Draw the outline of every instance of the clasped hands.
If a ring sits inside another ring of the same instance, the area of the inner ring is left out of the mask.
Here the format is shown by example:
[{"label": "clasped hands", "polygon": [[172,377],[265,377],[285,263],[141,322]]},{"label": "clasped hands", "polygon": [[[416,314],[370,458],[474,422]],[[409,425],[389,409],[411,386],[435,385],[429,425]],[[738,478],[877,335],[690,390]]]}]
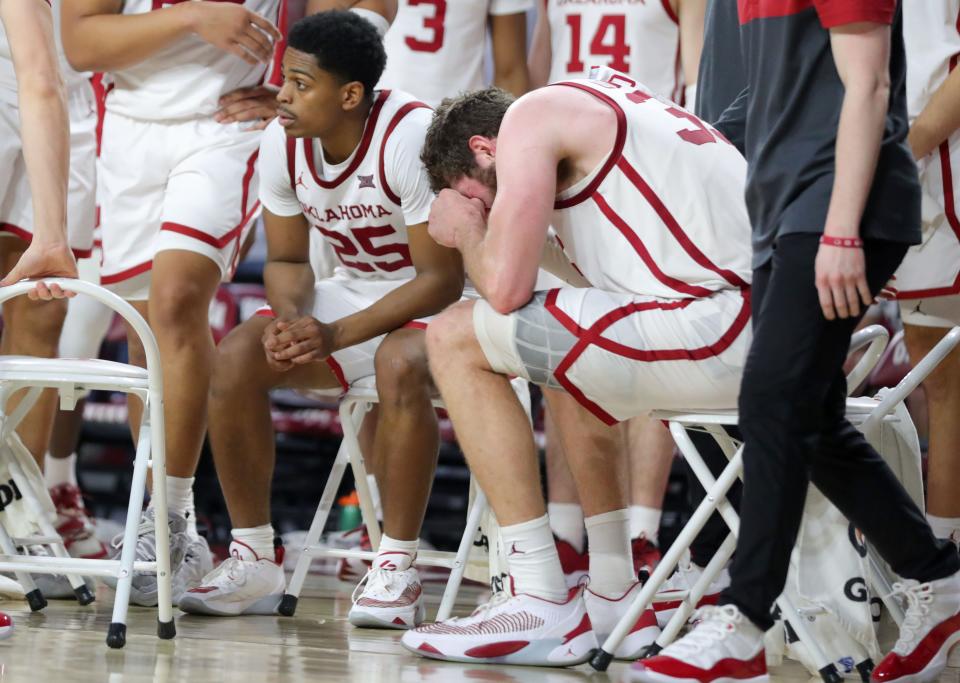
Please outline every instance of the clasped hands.
[{"label": "clasped hands", "polygon": [[261,339],[268,364],[273,370],[286,371],[296,366],[324,360],[337,350],[336,343],[336,330],[333,325],[321,322],[310,316],[303,316],[298,318],[276,319],[270,323],[264,332]]}]

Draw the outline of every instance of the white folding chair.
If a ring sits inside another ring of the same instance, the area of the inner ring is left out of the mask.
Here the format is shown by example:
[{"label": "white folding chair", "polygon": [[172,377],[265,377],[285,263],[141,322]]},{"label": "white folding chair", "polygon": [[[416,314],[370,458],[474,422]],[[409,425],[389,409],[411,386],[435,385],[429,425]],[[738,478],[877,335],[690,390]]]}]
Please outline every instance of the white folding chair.
[{"label": "white folding chair", "polygon": [[[606,670],[616,649],[639,617],[652,603],[660,589],[714,511],[719,512],[731,531],[696,583],[683,598],[680,606],[654,644],[649,647],[644,656],[652,656],[674,640],[709,587],[733,554],[739,527],[739,517],[725,496],[736,479],[742,476],[742,445],[735,442],[723,428],[738,424],[736,410],[712,411],[654,411],[653,417],[667,422],[678,447],[707,494],[647,581],[628,611],[591,660],[591,666],[600,671]],[[879,400],[872,398],[847,398],[847,418],[861,431],[867,433],[876,428],[923,380],[960,341],[960,327],[956,327],[890,391]],[[811,615],[796,609],[785,595],[776,601],[782,616],[806,647],[826,683],[838,683],[842,677],[816,641],[807,625]],[[864,379],[881,356],[889,335],[879,326],[871,326],[857,333],[852,340],[851,350],[870,342],[870,347],[848,376],[848,387],[854,388]],[[687,433],[687,428],[702,429],[711,434],[731,461],[715,479]],[[888,596],[891,591],[885,578],[875,567],[869,579],[881,595]],[[903,618],[899,606],[890,598],[884,601],[898,621]],[[873,664],[868,660],[857,663],[861,676],[868,676]]]},{"label": "white folding chair", "polygon": [[[158,638],[169,639],[175,636],[172,608],[169,537],[167,518],[165,451],[162,375],[158,347],[147,323],[131,305],[106,289],[80,280],[53,278],[44,281],[95,299],[120,314],[138,334],[146,353],[147,369],[122,363],[96,359],[48,359],[25,356],[0,356],[0,434],[7,448],[0,449],[0,457],[5,458],[15,480],[27,480],[17,458],[22,458],[25,450],[13,432],[38,397],[43,388],[58,390],[61,409],[73,409],[77,399],[89,390],[119,391],[139,397],[144,406],[137,444],[122,550],[119,558],[110,560],[76,559],[59,552],[62,545],[53,527],[42,528],[43,536],[13,539],[0,524],[0,570],[14,571],[26,590],[36,590],[29,573],[114,577],[118,579],[111,621],[106,641],[111,648],[122,648],[126,640],[126,622],[133,571],[158,574]],[[156,512],[157,560],[149,562],[134,561],[148,468],[152,471],[154,488],[153,503]],[[23,556],[16,553],[16,543],[23,545],[52,545],[54,557]],[[0,289],[0,303],[28,292],[37,283],[25,281]],[[20,489],[34,511],[40,508],[38,497],[47,495],[44,487],[26,485]],[[26,388],[27,395],[10,415],[6,409],[11,395]]]},{"label": "white folding chair", "polygon": [[[367,473],[358,438],[359,431],[364,417],[370,408],[379,401],[374,378],[369,376],[354,383],[340,401],[339,412],[343,433],[343,439],[293,573],[278,609],[281,615],[293,616],[310,564],[317,557],[348,558],[370,560],[375,559],[380,542],[381,532],[367,478]],[[372,551],[328,548],[319,543],[348,463],[351,467],[360,504],[361,514],[371,542]],[[487,505],[484,493],[477,487],[477,493],[467,512],[467,519],[457,552],[419,551],[415,563],[419,565],[446,567],[451,570],[436,619],[443,620],[450,616],[465,571],[470,560],[470,552],[475,534]],[[443,408],[442,400],[436,398],[432,404],[437,408]],[[486,571],[487,567],[485,563],[477,571]]]}]

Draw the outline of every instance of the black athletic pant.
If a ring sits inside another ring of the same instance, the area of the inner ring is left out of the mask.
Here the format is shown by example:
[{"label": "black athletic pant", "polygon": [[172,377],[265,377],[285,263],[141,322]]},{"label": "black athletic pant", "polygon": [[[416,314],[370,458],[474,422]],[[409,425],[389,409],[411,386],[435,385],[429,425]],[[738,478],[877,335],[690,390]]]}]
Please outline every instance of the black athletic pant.
[{"label": "black athletic pant", "polygon": [[[790,556],[799,528],[808,482],[814,483],[861,531],[897,574],[924,582],[945,577],[960,570],[960,557],[951,543],[936,540],[924,518],[881,457],[845,418],[846,383],[842,368],[857,319],[827,321],[822,313],[814,283],[814,265],[819,235],[801,233],[780,238],[771,261],[755,271],[752,290],[753,340],[746,364],[739,401],[740,427],[745,438],[744,471],[740,534],[731,572],[732,585],[722,595],[721,604],[732,603],[763,630],[773,626],[770,611],[785,584]],[[904,258],[905,245],[870,239],[865,246],[867,278],[871,292],[876,295]]]}]

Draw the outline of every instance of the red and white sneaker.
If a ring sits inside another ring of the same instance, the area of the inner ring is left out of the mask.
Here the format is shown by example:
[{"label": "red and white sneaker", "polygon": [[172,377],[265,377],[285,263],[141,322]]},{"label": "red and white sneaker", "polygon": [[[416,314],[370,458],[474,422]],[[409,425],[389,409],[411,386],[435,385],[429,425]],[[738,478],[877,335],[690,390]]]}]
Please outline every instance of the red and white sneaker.
[{"label": "red and white sneaker", "polygon": [[6,639],[13,635],[14,623],[11,617],[7,613],[0,612],[0,640]]},{"label": "red and white sneaker", "polygon": [[[700,578],[704,570],[691,562],[681,562],[677,569],[663,585],[656,595],[652,606],[655,611],[659,627],[664,628],[681,604],[686,594],[696,583]],[[721,592],[730,585],[730,578],[728,570],[725,566],[720,573],[711,583],[703,597],[698,601],[696,608],[718,604]]]},{"label": "red and white sneaker", "polygon": [[587,552],[579,552],[569,543],[554,535],[554,539],[559,557],[567,588],[572,588],[578,586],[583,578],[587,576],[589,572],[589,556]]},{"label": "red and white sneaker", "polygon": [[[339,580],[356,584],[363,579],[372,565],[370,561],[357,558],[339,558],[336,573]],[[340,534],[336,540],[331,539],[330,547],[342,547],[347,549],[368,551],[372,550],[370,538],[365,525],[362,525]]]},{"label": "red and white sneaker", "polygon": [[423,603],[422,586],[417,569],[413,567],[403,570],[397,570],[372,567],[353,591],[353,605],[348,615],[349,622],[355,626],[373,628],[408,629],[418,626],[425,619],[425,607]]},{"label": "red and white sneaker", "polygon": [[[585,605],[598,641],[601,646],[629,609],[643,585],[638,581],[622,596],[614,599],[599,595],[586,588],[584,594]],[[643,612],[626,637],[614,653],[615,659],[636,660],[641,656],[643,648],[653,643],[661,633],[654,611],[649,608]]]},{"label": "red and white sneaker", "polygon": [[631,540],[631,544],[635,573],[642,581],[646,580],[656,567],[661,559],[661,552],[655,543],[649,540],[643,535]]},{"label": "red and white sneaker", "polygon": [[872,674],[872,680],[881,683],[923,683],[936,680],[946,666],[949,650],[960,641],[960,575],[956,574],[950,577],[922,584],[912,580],[894,584],[894,594],[905,596],[907,603],[904,620],[901,625],[900,636],[890,653],[877,665]]},{"label": "red and white sneaker", "polygon": [[704,607],[695,616],[699,620],[689,633],[663,649],[659,655],[635,662],[629,672],[628,681],[646,683],[765,683],[769,681],[763,644],[763,632],[745,617],[735,605]]},{"label": "red and white sneaker", "polygon": [[84,559],[104,559],[108,557],[108,547],[96,537],[94,524],[89,515],[89,511],[84,507],[81,490],[75,485],[65,483],[50,488],[49,493],[57,513],[55,525],[57,531],[63,539],[65,547],[72,557]]},{"label": "red and white sneaker", "polygon": [[469,617],[457,618],[422,626],[404,634],[400,642],[410,651],[428,658],[469,663],[498,663],[543,666],[571,666],[586,662],[598,644],[579,588],[571,589],[566,601],[558,603],[525,594],[513,594],[512,590],[496,594],[490,601],[475,610]]},{"label": "red and white sneaker", "polygon": [[198,586],[183,593],[179,599],[178,606],[182,611],[193,614],[219,616],[260,615],[274,615],[285,590],[286,583],[283,568],[282,545],[275,551],[275,558],[261,557],[252,549],[241,541],[234,540],[230,545],[230,557],[204,577]]}]

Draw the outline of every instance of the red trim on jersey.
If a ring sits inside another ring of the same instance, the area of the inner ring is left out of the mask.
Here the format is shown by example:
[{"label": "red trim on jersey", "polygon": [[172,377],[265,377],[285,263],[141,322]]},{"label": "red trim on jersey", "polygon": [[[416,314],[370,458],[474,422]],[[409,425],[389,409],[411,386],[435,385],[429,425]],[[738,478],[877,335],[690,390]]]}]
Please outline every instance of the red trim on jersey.
[{"label": "red trim on jersey", "polygon": [[638,235],[624,219],[613,209],[599,193],[595,193],[592,198],[601,212],[607,219],[623,236],[632,247],[654,277],[664,285],[678,292],[694,298],[708,297],[714,293],[713,291],[701,286],[693,285],[672,277],[664,273],[655,262]]},{"label": "red trim on jersey", "polygon": [[276,42],[268,82],[272,85],[281,86],[283,81],[282,76],[282,60],[287,45],[288,19],[288,4],[287,0],[280,0],[277,19],[277,27],[282,37]]},{"label": "red trim on jersey", "polygon": [[699,250],[650,186],[630,164],[624,156],[617,163],[618,167],[643,196],[651,207],[655,210],[667,229],[679,243],[683,249],[698,265],[719,275],[729,284],[734,287],[744,288],[749,287],[748,283],[731,270],[718,267],[700,250]]},{"label": "red trim on jersey", "polygon": [[241,215],[244,216],[247,212],[247,206],[249,195],[250,186],[253,176],[256,171],[256,163],[259,153],[259,149],[256,149],[248,159],[245,172],[242,181],[243,185],[241,201]]},{"label": "red trim on jersey", "polygon": [[[0,232],[6,232],[28,243],[32,243],[33,234],[27,230],[13,224],[0,222]],[[92,256],[92,247],[85,249],[70,248],[75,258],[88,258]]]},{"label": "red trim on jersey", "polygon": [[[953,177],[949,145],[949,140],[945,140],[940,145],[938,149],[941,171],[941,176],[944,198],[944,208],[947,221],[955,236],[960,242],[960,220],[957,215],[956,208],[956,200],[953,189]],[[896,300],[907,300],[950,295],[960,293],[960,271],[952,284],[944,287],[905,291],[897,291]],[[952,73],[958,62],[958,55],[954,55],[949,59],[948,73]],[[960,13],[958,13],[957,26],[960,33]]]},{"label": "red trim on jersey", "polygon": [[822,27],[826,29],[847,24],[866,21],[891,25],[895,8],[895,0],[738,0],[738,10],[740,23],[745,24],[757,19],[763,19],[792,16],[815,6]]},{"label": "red trim on jersey", "polygon": [[596,346],[614,354],[640,362],[657,362],[683,360],[697,361],[720,355],[734,342],[748,325],[750,317],[750,289],[739,290],[743,300],[740,310],[731,325],[716,342],[710,345],[692,349],[679,348],[669,349],[635,349],[601,336],[610,326],[630,315],[652,310],[681,310],[694,303],[694,299],[671,301],[653,301],[637,302],[612,310],[600,318],[588,329],[582,328],[557,306],[556,301],[559,290],[555,289],[548,292],[544,307],[569,331],[579,339],[553,371],[553,375],[561,386],[583,406],[607,425],[617,424],[617,420],[588,398],[567,376],[567,372],[576,360],[592,345]]},{"label": "red trim on jersey", "polygon": [[581,203],[594,194],[622,154],[627,134],[626,117],[623,111],[615,101],[607,95],[582,84],[573,82],[559,82],[547,87],[562,86],[574,88],[590,94],[609,105],[617,116],[617,134],[613,148],[600,170],[586,188],[569,198],[555,201],[553,209],[565,209]]},{"label": "red trim on jersey", "polygon": [[378,165],[381,188],[388,198],[395,204],[402,205],[401,198],[396,195],[389,185],[386,175],[385,168],[385,152],[388,139],[400,122],[411,112],[417,109],[423,108],[430,109],[430,107],[423,102],[415,101],[403,105],[396,113],[386,129],[381,142]]},{"label": "red trim on jersey", "polygon": [[100,283],[103,285],[113,284],[130,279],[147,271],[152,268],[152,260],[151,260],[112,275],[101,274]]},{"label": "red trim on jersey", "polygon": [[323,181],[317,172],[314,160],[313,138],[302,138],[304,152],[307,164],[316,183],[322,188],[331,189],[338,186],[355,172],[364,159],[370,145],[381,109],[389,97],[391,90],[382,90],[374,103],[365,125],[361,141],[350,164],[338,177],[331,181]]},{"label": "red trim on jersey", "polygon": [[324,359],[330,369],[341,386],[342,390],[346,393],[349,389],[349,385],[346,380],[343,370],[338,361],[331,355]]},{"label": "red trim on jersey", "polygon": [[665,11],[668,16],[675,24],[679,25],[679,19],[676,13],[672,7],[669,0],[661,0],[661,3]]}]

